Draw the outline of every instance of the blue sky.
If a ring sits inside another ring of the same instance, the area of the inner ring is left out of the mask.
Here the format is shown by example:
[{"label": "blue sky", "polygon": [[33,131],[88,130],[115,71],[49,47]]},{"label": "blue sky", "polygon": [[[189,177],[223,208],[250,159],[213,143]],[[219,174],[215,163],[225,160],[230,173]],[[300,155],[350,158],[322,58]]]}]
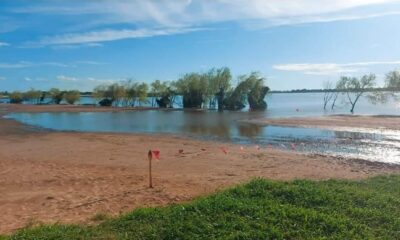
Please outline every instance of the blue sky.
[{"label": "blue sky", "polygon": [[309,88],[321,88],[324,81],[334,81],[343,75],[359,76],[371,72],[377,74],[379,85],[383,83],[384,73],[400,68],[400,0],[216,0],[129,0],[89,0],[85,1],[71,0],[0,0],[0,90],[25,90],[31,87],[44,90],[51,88],[91,90],[94,86],[131,79],[148,82],[155,80],[176,80],[186,72],[205,71],[212,67],[230,67],[234,76],[259,70],[267,79],[267,84],[274,90]]}]

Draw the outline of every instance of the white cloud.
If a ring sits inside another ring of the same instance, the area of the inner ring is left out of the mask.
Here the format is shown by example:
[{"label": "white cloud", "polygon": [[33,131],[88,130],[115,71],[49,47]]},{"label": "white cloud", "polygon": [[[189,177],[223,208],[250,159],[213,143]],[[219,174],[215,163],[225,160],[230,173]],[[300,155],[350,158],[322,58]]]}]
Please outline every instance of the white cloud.
[{"label": "white cloud", "polygon": [[8,43],[4,42],[0,42],[0,47],[5,47],[11,45]]},{"label": "white cloud", "polygon": [[[400,14],[399,4],[400,0],[269,0],[177,0],[173,1],[163,0],[100,0],[96,1],[66,1],[62,2],[56,1],[44,1],[13,10],[15,13],[46,14],[59,17],[70,18],[85,17],[85,21],[73,26],[63,26],[69,29],[81,29],[78,32],[45,37],[27,45],[34,46],[44,46],[49,45],[67,48],[83,44],[97,44],[101,42],[125,39],[177,34],[200,30],[211,24],[231,21],[240,23],[244,26],[255,28],[308,23],[353,20]],[[136,28],[116,29],[109,29],[112,24],[122,24],[134,25]],[[94,27],[101,30],[92,31]]]},{"label": "white cloud", "polygon": [[75,82],[84,83],[103,84],[109,84],[121,81],[124,79],[102,79],[90,77],[83,78],[68,76],[64,75],[60,75],[56,77],[58,81],[67,82]]},{"label": "white cloud", "polygon": [[6,80],[6,77],[4,77],[0,76],[0,80]]},{"label": "white cloud", "polygon": [[65,67],[70,67],[66,64],[55,62],[47,62],[35,63],[24,61],[19,61],[21,62],[13,63],[0,63],[0,68],[7,69],[26,68],[30,67],[45,66]]},{"label": "white cloud", "polygon": [[[104,44],[97,43],[93,42],[95,43],[78,44],[72,44],[56,45],[52,46],[52,49],[58,50],[61,49],[72,49],[87,48],[102,47],[103,45]],[[32,47],[32,43],[31,46],[27,45],[23,46],[25,47]]]},{"label": "white cloud", "polygon": [[60,75],[56,77],[57,79],[57,80],[61,81],[65,81],[69,82],[70,81],[74,82],[78,81],[78,78],[74,77],[71,77],[63,75]]},{"label": "white cloud", "polygon": [[286,64],[280,64],[272,66],[274,69],[282,71],[299,72],[306,74],[313,75],[330,75],[339,74],[354,73],[362,71],[365,67],[377,65],[399,65],[400,61],[372,61],[370,62],[358,62],[342,64],[332,63],[319,63],[315,64],[311,63]]},{"label": "white cloud", "polygon": [[[1,63],[0,61],[0,69],[16,69],[23,68],[40,67],[44,66],[57,67],[65,68],[70,67],[72,68],[77,66],[74,64],[70,63],[50,62],[40,62],[36,63],[25,61],[19,61],[21,62],[11,63]],[[93,61],[87,60],[81,60],[83,61],[78,61],[74,62],[77,64],[84,65],[103,65],[108,63],[106,63]]]},{"label": "white cloud", "polygon": [[104,42],[118,40],[134,38],[143,38],[148,37],[168,35],[175,34],[180,34],[194,31],[203,30],[199,28],[175,28],[173,29],[143,29],[131,30],[127,29],[119,30],[111,30],[113,29],[99,31],[95,31],[83,33],[67,34],[49,37],[45,37],[38,42],[28,43],[27,46],[38,47],[42,46],[51,45],[62,45],[85,44]]}]

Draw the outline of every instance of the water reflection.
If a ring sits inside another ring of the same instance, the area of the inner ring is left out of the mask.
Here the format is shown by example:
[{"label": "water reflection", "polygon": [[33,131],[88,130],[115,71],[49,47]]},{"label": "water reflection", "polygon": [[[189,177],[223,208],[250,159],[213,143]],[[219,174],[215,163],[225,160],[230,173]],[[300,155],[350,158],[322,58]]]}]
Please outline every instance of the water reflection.
[{"label": "water reflection", "polygon": [[21,122],[37,126],[58,130],[113,132],[152,133],[167,133],[178,134],[196,138],[232,142],[243,144],[257,144],[263,147],[270,145],[282,148],[307,152],[329,154],[385,162],[400,163],[400,131],[366,132],[334,131],[321,129],[268,126],[261,126],[243,123],[244,120],[260,117],[260,112],[226,112],[222,113],[216,112],[190,111],[136,111],[134,112],[119,112],[113,113],[109,112],[87,113],[16,113],[8,116],[16,119]]}]

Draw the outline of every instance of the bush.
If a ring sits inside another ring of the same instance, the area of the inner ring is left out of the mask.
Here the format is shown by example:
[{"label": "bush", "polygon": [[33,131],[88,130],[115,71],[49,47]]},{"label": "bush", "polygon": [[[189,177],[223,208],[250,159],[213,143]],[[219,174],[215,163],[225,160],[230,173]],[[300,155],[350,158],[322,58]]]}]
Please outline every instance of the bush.
[{"label": "bush", "polygon": [[23,95],[22,93],[18,91],[16,91],[12,92],[9,96],[10,100],[10,103],[17,104],[21,104],[23,101]]},{"label": "bush", "polygon": [[80,92],[77,90],[70,90],[72,91],[67,91],[64,95],[65,101],[69,104],[73,104],[78,101],[79,101],[80,97]]},{"label": "bush", "polygon": [[60,90],[56,88],[52,88],[52,90],[51,88],[49,92],[51,99],[52,97],[52,101],[56,104],[60,104],[63,98],[64,93],[60,91]]}]

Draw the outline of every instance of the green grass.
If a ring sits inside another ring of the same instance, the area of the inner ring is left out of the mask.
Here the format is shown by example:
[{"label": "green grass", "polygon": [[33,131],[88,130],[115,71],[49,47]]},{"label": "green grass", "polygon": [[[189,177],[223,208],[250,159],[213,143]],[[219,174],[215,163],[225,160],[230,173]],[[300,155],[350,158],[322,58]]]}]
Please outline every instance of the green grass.
[{"label": "green grass", "polygon": [[248,183],[207,197],[201,198],[187,204],[182,204],[159,208],[148,208],[138,209],[130,213],[114,219],[108,219],[96,226],[60,225],[47,225],[21,230],[8,238],[13,239],[55,239],[59,240],[66,239],[400,239],[400,175],[376,177],[360,181],[341,181],[337,180],[319,181],[300,180],[289,182],[284,182],[256,179]]}]

